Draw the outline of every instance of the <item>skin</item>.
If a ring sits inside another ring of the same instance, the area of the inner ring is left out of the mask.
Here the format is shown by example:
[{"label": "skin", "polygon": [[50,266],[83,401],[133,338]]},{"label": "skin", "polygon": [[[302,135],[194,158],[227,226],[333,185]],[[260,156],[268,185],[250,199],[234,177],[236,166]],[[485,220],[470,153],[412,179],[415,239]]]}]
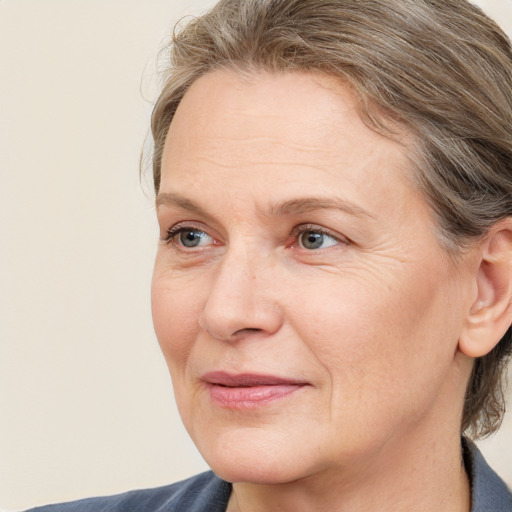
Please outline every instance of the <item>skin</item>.
[{"label": "skin", "polygon": [[[164,151],[157,210],[161,240],[157,254],[152,287],[152,304],[156,333],[168,365],[183,423],[207,462],[220,477],[236,483],[228,511],[266,511],[470,511],[469,486],[461,461],[459,428],[464,393],[472,361],[458,350],[458,341],[477,293],[475,286],[476,260],[470,251],[455,264],[440,245],[431,211],[409,177],[408,140],[405,133],[401,144],[374,133],[358,117],[352,92],[337,80],[318,74],[255,74],[249,78],[230,71],[216,71],[199,78],[187,92],[170,127]],[[201,377],[211,371],[270,374],[306,383],[285,397],[255,406],[223,407],[213,400]],[[186,247],[177,229],[185,229],[201,239],[198,247]],[[311,249],[301,229],[320,240],[320,247]]]}]

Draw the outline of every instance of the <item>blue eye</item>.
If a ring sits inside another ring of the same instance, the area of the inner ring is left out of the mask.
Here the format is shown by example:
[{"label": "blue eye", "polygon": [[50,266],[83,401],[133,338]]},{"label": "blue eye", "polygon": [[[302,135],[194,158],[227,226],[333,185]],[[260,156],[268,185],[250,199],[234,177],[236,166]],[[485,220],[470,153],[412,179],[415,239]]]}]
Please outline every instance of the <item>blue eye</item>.
[{"label": "blue eye", "polygon": [[206,232],[193,228],[184,227],[172,230],[169,230],[168,234],[167,241],[174,241],[176,244],[186,248],[195,248],[210,244],[214,240]]},{"label": "blue eye", "polygon": [[301,233],[298,238],[299,244],[302,248],[309,250],[313,250],[322,249],[336,245],[340,242],[335,238],[321,231],[308,230]]}]

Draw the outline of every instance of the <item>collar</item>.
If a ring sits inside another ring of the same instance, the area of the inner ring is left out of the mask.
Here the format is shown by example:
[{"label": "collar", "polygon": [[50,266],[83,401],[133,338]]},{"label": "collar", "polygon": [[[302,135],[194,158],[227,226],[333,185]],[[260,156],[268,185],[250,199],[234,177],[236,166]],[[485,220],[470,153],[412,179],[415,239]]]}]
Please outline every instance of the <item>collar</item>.
[{"label": "collar", "polygon": [[462,438],[462,446],[464,462],[466,470],[470,479],[472,498],[472,505],[471,512],[512,512],[512,494],[500,477],[492,470],[475,444],[470,440],[466,438]]}]

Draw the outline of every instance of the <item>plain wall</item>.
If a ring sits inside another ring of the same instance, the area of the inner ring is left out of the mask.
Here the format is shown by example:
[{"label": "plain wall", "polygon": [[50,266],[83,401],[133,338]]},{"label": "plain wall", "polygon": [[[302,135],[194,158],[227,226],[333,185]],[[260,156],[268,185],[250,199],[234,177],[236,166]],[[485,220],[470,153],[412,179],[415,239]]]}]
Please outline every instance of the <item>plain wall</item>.
[{"label": "plain wall", "polygon": [[[206,468],[181,425],[174,403],[169,378],[152,329],[149,298],[151,272],[157,237],[150,184],[138,180],[138,162],[156,89],[156,55],[173,24],[184,14],[197,13],[214,2],[192,0],[2,0],[0,8],[0,507],[13,510],[33,505],[163,484],[183,478]],[[512,485],[512,418],[509,414],[498,436],[481,444],[486,454],[505,479]],[[482,5],[512,33],[512,0],[480,1]]]}]

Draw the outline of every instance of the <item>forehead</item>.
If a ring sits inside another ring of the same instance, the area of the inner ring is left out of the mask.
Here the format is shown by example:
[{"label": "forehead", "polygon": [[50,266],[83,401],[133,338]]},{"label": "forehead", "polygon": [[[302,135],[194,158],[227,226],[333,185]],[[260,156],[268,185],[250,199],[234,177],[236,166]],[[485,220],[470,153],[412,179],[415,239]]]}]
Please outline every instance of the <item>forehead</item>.
[{"label": "forehead", "polygon": [[241,75],[233,71],[214,71],[200,78],[189,89],[178,108],[167,136],[162,162],[162,188],[170,187],[174,189],[181,184],[191,186],[208,179],[233,181],[242,180],[249,186],[280,180],[290,186],[295,183],[309,183],[313,193],[340,187],[349,191],[354,197],[366,195],[366,188],[380,186],[382,197],[392,192],[389,187],[397,187],[394,181],[408,175],[409,164],[406,145],[386,138],[367,127],[360,118],[355,93],[339,80],[319,73],[295,73]]},{"label": "forehead", "polygon": [[[210,72],[196,80],[186,92],[171,123],[171,127],[176,124],[185,109],[187,117],[192,116],[191,120],[197,130],[211,126],[222,110],[226,116],[233,115],[232,122],[240,122],[244,117],[267,116],[275,122],[281,112],[286,112],[286,116],[293,119],[298,129],[294,135],[303,135],[306,141],[316,134],[304,130],[308,124],[313,128],[326,122],[330,124],[337,114],[351,112],[353,117],[352,121],[361,121],[358,110],[358,93],[347,83],[336,77],[318,72],[268,72],[264,71],[240,72],[233,70],[218,70]],[[391,123],[391,116],[382,114],[376,107],[371,110],[381,118],[388,118]],[[399,138],[406,138],[405,130],[400,130]],[[297,101],[301,103],[297,109]]]},{"label": "forehead", "polygon": [[[360,117],[356,93],[340,79],[320,73],[290,72],[276,73],[260,72],[252,74],[227,71],[212,71],[194,82],[181,101],[168,131],[165,147],[163,164],[165,168],[165,153],[175,149],[208,152],[213,144],[216,150],[220,144],[230,142],[233,150],[237,141],[242,148],[244,160],[248,155],[246,142],[251,141],[251,147],[260,146],[271,138],[275,141],[322,153],[342,152],[344,143],[355,143],[362,148],[377,147],[381,150],[404,157],[411,138],[405,129],[400,129],[393,141],[368,128]],[[349,157],[351,152],[345,151],[345,156]]]}]

